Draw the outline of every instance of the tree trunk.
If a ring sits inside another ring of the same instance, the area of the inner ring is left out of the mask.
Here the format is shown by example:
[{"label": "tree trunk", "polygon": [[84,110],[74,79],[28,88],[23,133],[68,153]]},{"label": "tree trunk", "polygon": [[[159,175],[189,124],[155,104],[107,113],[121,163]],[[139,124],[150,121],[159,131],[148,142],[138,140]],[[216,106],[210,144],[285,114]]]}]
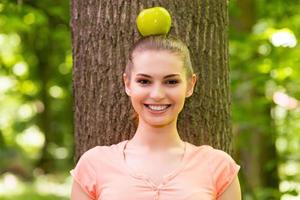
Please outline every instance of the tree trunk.
[{"label": "tree trunk", "polygon": [[176,0],[163,0],[159,1],[149,0],[132,1],[122,0],[72,0],[72,20],[73,62],[74,66],[73,75],[76,153],[76,159],[86,150],[97,145],[110,145],[132,137],[135,131],[134,123],[129,119],[132,111],[129,99],[124,92],[122,77],[129,48],[139,37],[135,22],[137,15],[142,9],[155,6],[163,6],[170,12],[173,20],[172,24],[171,35],[176,35],[186,42],[191,52],[192,62],[199,79],[193,95],[187,102],[179,119],[178,128],[182,139],[197,145],[208,144],[226,151],[230,150],[231,127],[230,122],[230,103],[228,53],[228,41],[227,37],[228,21],[227,1],[221,0],[208,1],[204,0],[192,0],[188,1]]}]

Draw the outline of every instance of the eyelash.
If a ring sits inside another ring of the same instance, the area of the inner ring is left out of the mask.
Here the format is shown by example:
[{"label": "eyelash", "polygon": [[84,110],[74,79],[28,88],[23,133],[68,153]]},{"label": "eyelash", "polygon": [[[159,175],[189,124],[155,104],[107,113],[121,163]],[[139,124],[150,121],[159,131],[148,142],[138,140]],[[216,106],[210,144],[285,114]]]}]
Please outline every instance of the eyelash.
[{"label": "eyelash", "polygon": [[[142,85],[146,85],[151,84],[151,81],[150,80],[142,79],[138,79],[136,82]],[[175,80],[169,80],[165,81],[166,84],[171,85],[175,85],[179,83],[181,81]]]}]

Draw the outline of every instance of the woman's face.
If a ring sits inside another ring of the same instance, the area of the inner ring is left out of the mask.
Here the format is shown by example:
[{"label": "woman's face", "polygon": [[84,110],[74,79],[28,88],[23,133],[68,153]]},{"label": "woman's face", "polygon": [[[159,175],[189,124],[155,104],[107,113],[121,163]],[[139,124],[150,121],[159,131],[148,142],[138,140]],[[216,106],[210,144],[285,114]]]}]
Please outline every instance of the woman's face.
[{"label": "woman's face", "polygon": [[196,81],[196,76],[194,75],[188,82],[182,60],[176,55],[167,51],[154,51],[148,50],[146,51],[135,53],[133,57],[133,67],[131,71],[131,76],[130,80],[124,73],[124,78],[126,93],[130,96],[132,104],[139,117],[139,123],[144,122],[152,126],[164,126],[174,122],[176,123],[178,115],[184,106],[185,98],[191,95]]}]

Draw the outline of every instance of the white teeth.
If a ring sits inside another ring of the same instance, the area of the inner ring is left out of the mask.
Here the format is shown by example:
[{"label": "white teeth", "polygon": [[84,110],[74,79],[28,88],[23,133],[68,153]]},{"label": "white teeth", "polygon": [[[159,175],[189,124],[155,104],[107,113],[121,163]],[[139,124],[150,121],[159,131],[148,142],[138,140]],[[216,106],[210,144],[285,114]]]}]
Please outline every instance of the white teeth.
[{"label": "white teeth", "polygon": [[149,108],[152,110],[160,111],[165,109],[169,106],[167,105],[162,105],[156,106],[152,105],[148,105],[148,109]]}]

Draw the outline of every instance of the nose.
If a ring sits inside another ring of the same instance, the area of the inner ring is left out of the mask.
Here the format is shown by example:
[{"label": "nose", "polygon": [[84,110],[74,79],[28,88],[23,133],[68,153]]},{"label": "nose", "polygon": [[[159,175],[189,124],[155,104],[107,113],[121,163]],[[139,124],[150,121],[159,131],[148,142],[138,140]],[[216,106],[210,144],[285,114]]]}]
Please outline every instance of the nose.
[{"label": "nose", "polygon": [[150,98],[152,98],[154,100],[158,101],[164,98],[165,96],[165,92],[163,87],[159,85],[155,85],[152,89],[150,93]]}]

